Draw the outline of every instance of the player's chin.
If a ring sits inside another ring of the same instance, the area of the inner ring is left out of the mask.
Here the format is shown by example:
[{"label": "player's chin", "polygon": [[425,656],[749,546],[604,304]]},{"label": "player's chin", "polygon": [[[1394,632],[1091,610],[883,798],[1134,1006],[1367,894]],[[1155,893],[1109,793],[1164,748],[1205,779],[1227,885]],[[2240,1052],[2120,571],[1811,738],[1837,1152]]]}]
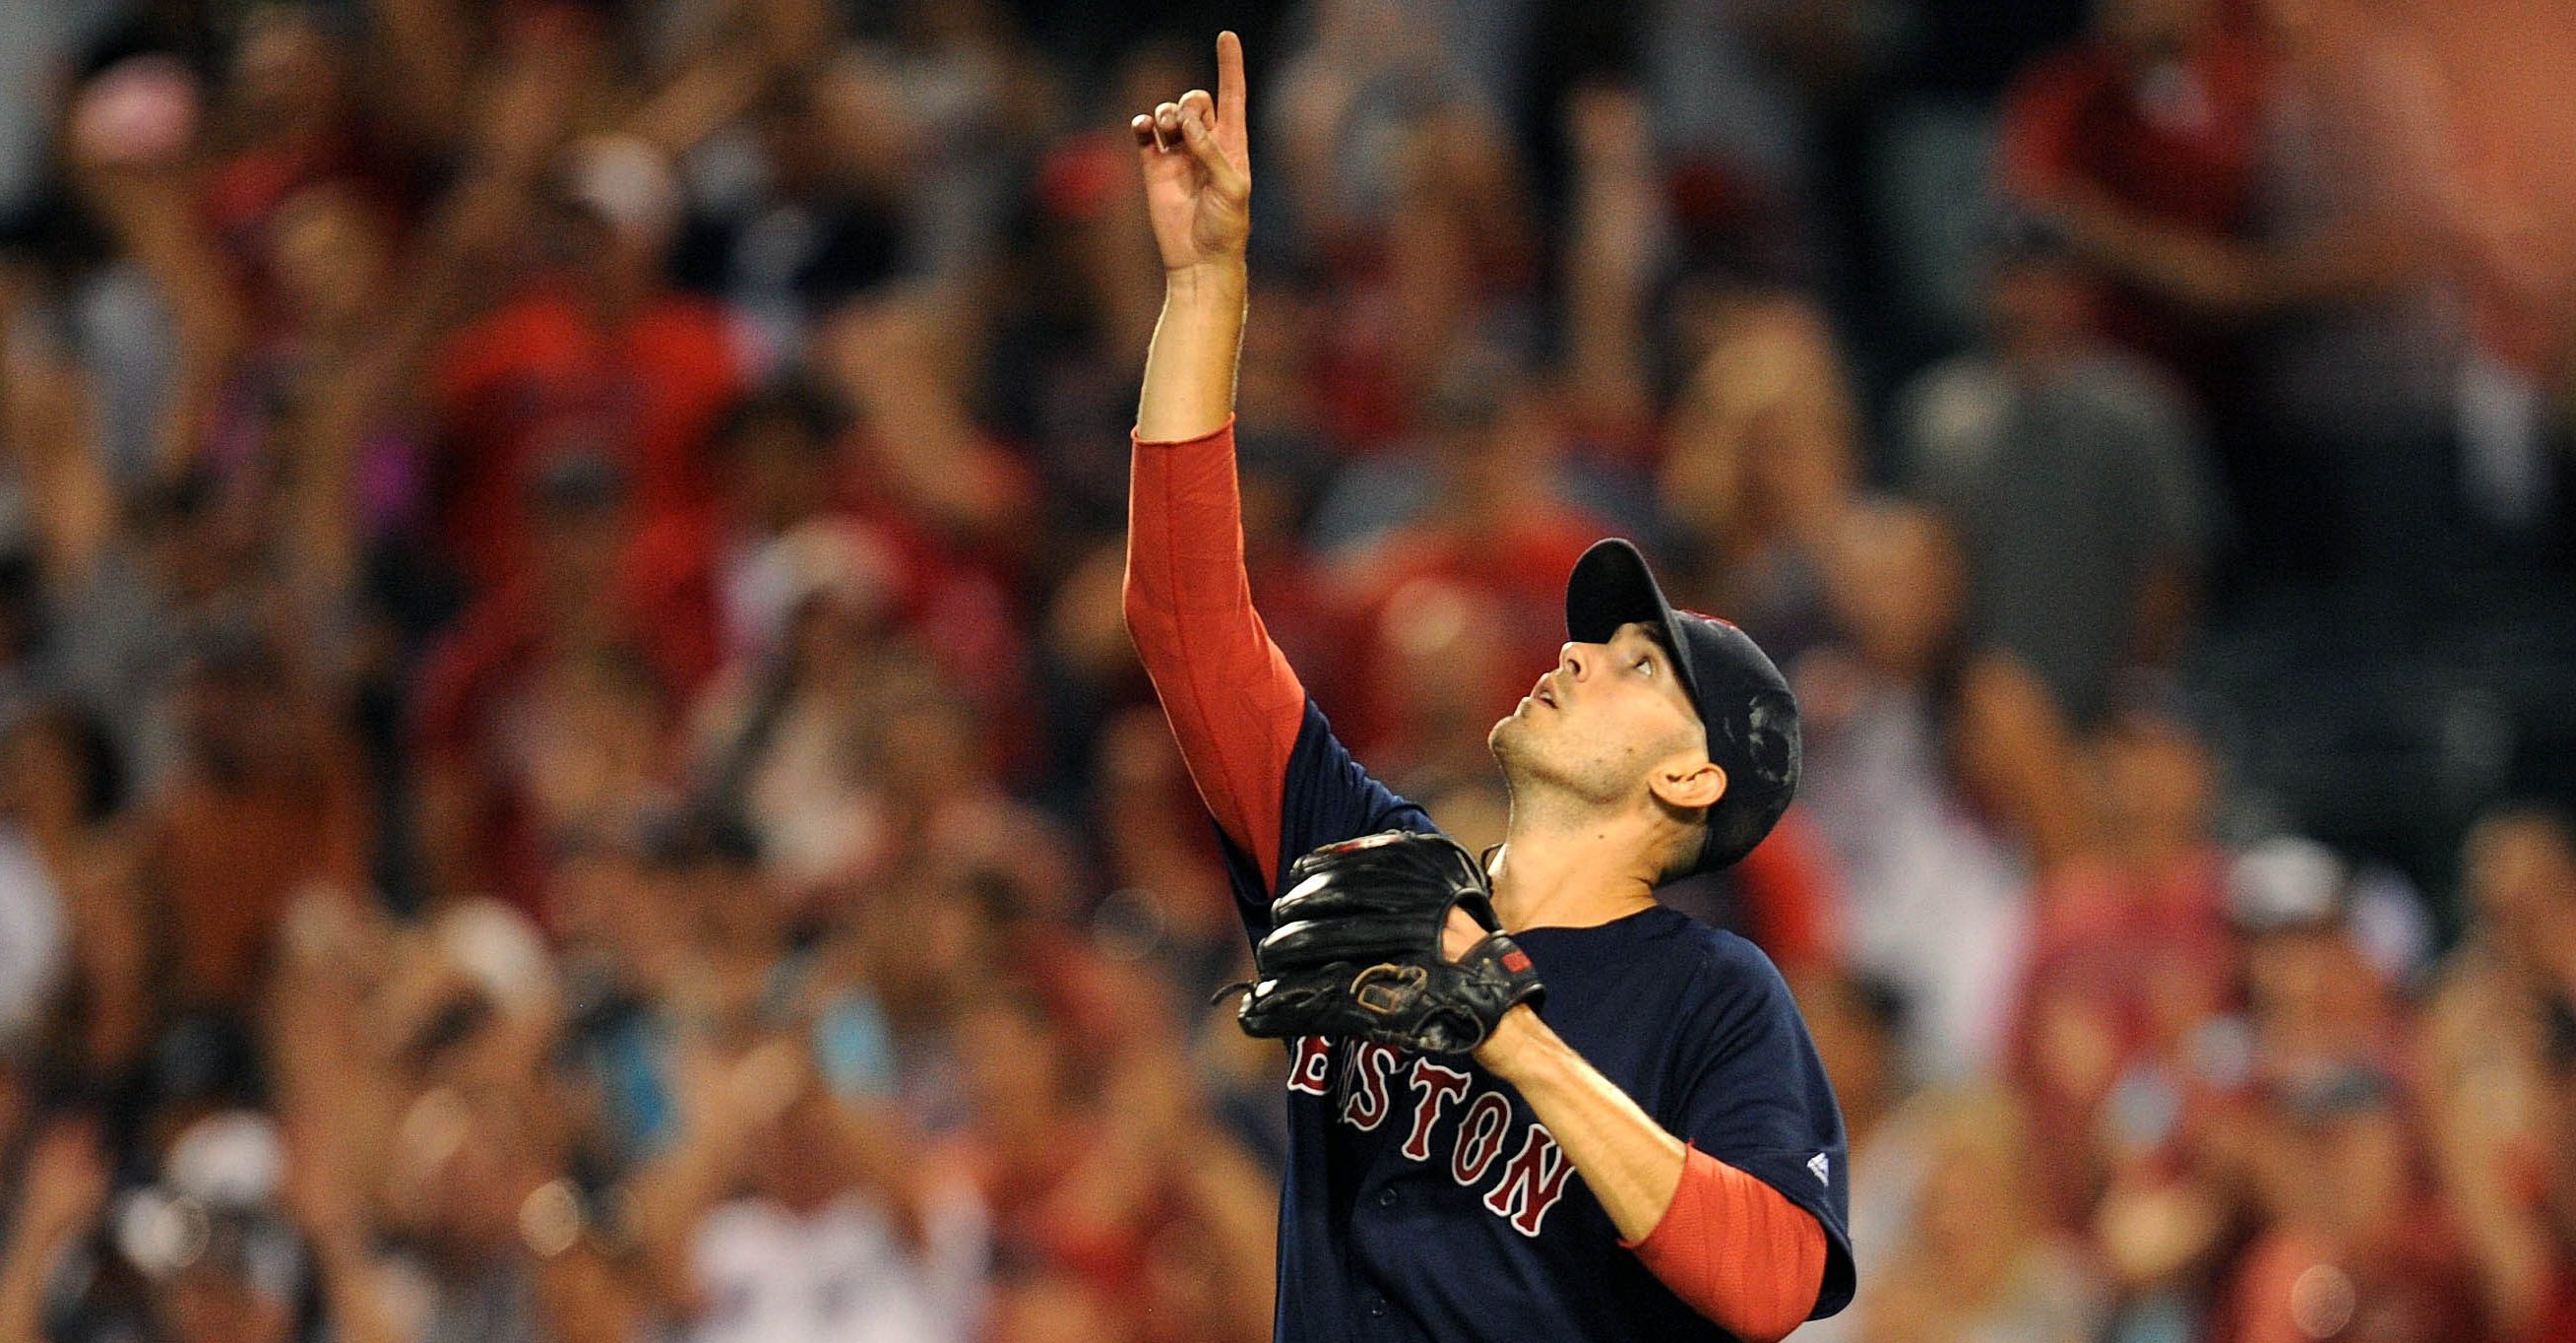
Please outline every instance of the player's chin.
[{"label": "player's chin", "polygon": [[1507,715],[1497,720],[1489,731],[1487,740],[1488,750],[1500,760],[1508,760],[1514,751],[1527,743],[1533,726],[1524,714],[1516,710],[1513,714]]}]

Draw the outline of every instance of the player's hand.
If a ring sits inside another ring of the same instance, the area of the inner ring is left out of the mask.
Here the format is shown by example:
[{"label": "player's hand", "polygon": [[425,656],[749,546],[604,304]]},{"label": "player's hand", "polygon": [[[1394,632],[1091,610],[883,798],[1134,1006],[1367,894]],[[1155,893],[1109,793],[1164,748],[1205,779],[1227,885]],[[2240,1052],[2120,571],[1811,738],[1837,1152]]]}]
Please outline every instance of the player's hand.
[{"label": "player's hand", "polygon": [[1213,264],[1242,263],[1248,240],[1250,179],[1242,48],[1235,34],[1225,31],[1217,39],[1218,85],[1216,96],[1197,88],[1132,119],[1154,238],[1167,274]]},{"label": "player's hand", "polygon": [[1487,936],[1487,930],[1464,910],[1453,908],[1449,913],[1443,933],[1442,954],[1447,961],[1456,962]]}]

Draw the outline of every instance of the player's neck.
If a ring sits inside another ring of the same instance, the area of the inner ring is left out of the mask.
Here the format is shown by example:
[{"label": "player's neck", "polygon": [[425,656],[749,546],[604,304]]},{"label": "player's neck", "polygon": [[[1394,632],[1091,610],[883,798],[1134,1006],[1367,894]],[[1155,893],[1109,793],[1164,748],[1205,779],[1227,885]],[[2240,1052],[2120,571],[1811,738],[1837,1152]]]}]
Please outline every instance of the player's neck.
[{"label": "player's neck", "polygon": [[1541,926],[1594,927],[1654,906],[1653,881],[1637,870],[1641,839],[1615,820],[1598,816],[1552,816],[1515,806],[1503,847],[1496,853],[1491,871],[1497,915],[1509,931]]}]

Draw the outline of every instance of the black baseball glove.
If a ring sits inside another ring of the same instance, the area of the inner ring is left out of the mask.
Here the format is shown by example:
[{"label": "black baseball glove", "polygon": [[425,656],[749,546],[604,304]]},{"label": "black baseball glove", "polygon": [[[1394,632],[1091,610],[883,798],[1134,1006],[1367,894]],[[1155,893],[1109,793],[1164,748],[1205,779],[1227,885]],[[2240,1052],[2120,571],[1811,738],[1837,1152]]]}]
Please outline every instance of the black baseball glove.
[{"label": "black baseball glove", "polygon": [[[1255,948],[1257,975],[1237,1014],[1247,1034],[1276,1039],[1310,1035],[1360,1038],[1425,1053],[1466,1053],[1478,1047],[1513,1004],[1540,1002],[1544,991],[1526,955],[1500,930],[1484,874],[1472,856],[1453,840],[1438,834],[1392,831],[1319,847],[1290,866],[1286,891],[1271,904],[1272,930]],[[1453,962],[1442,951],[1451,909],[1464,910],[1488,934]]]}]

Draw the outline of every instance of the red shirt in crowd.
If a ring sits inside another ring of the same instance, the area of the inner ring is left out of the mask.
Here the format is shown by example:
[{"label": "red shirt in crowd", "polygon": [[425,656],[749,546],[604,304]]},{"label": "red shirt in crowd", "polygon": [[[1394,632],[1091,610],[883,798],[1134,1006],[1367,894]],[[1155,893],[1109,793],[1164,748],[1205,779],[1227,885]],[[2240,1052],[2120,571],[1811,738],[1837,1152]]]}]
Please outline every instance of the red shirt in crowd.
[{"label": "red shirt in crowd", "polygon": [[[2105,41],[2081,44],[2044,58],[2024,73],[2006,97],[1998,154],[2002,184],[2008,195],[2044,206],[2079,194],[2095,194],[2140,219],[2218,238],[2240,237],[2249,220],[2264,117],[2274,81],[2272,56],[2249,32],[2220,26],[2203,35],[2177,60],[2147,65]],[[2115,285],[2098,306],[2107,335],[2194,377],[2215,357],[2191,322],[2143,294]]]},{"label": "red shirt in crowd", "polygon": [[354,744],[331,732],[287,773],[227,783],[191,770],[154,811],[145,830],[145,871],[168,938],[172,996],[183,1005],[247,1012],[257,1008],[271,953],[290,903],[309,883],[321,883],[337,897],[357,901],[371,889],[368,866],[373,838],[361,765]]},{"label": "red shirt in crowd", "polygon": [[558,452],[600,454],[625,465],[638,520],[651,525],[677,520],[707,525],[715,497],[706,457],[709,431],[744,386],[720,309],[692,298],[667,294],[608,324],[564,286],[544,285],[457,334],[437,361],[433,397],[450,469],[437,524],[451,556],[482,589],[496,588],[526,564],[529,532],[528,487],[539,464]]},{"label": "red shirt in crowd", "polygon": [[[451,627],[423,665],[414,699],[413,750],[425,773],[471,782],[477,796],[471,839],[480,873],[495,894],[547,923],[545,838],[509,764],[511,740],[520,727],[513,714],[548,659],[562,651],[533,581],[522,578],[490,594]],[[620,644],[639,654],[676,706],[710,680],[718,660],[713,593],[704,559],[706,541],[683,523],[669,522],[646,528],[628,545],[614,591],[600,594]]]},{"label": "red shirt in crowd", "polygon": [[1342,728],[1345,738],[1377,756],[1401,759],[1424,743],[1404,740],[1413,726],[1403,678],[1383,673],[1394,657],[1388,643],[1406,633],[1392,625],[1405,619],[1401,599],[1437,588],[1453,589],[1499,623],[1476,633],[1481,667],[1454,667],[1450,673],[1480,679],[1463,691],[1485,705],[1480,720],[1487,724],[1506,714],[1531,680],[1556,665],[1564,640],[1564,577],[1591,542],[1611,529],[1587,514],[1553,500],[1531,499],[1522,511],[1489,527],[1445,520],[1407,525],[1370,546],[1346,593],[1353,627],[1367,641],[1359,665],[1380,674],[1359,676],[1353,720]]}]

